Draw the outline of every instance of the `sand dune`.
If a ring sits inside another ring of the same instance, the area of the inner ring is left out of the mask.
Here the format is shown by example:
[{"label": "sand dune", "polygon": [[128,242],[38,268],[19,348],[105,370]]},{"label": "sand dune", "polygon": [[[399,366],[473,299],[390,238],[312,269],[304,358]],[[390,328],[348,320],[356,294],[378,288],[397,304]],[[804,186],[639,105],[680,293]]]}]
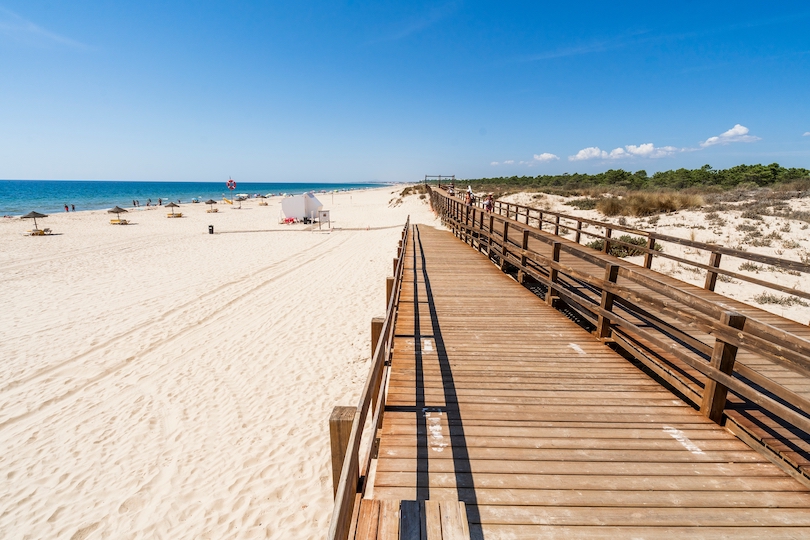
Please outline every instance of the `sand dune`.
[{"label": "sand dune", "polygon": [[[183,205],[184,219],[168,220],[163,209],[143,209],[126,215],[135,225],[111,226],[104,211],[53,215],[44,224],[61,235],[41,238],[22,237],[26,222],[2,220],[0,339],[0,480],[0,537],[14,538],[321,538],[327,529],[332,502],[327,419],[333,405],[355,405],[369,362],[369,319],[384,312],[384,279],[390,272],[398,235],[408,213],[414,222],[436,223],[425,202],[412,195],[400,205],[391,204],[394,188],[321,196],[337,227],[331,233],[300,225],[278,225],[279,199],[272,199],[266,208],[247,201],[239,211],[220,204],[220,213],[206,214],[204,205]],[[207,224],[213,224],[218,234],[207,235]]]}]

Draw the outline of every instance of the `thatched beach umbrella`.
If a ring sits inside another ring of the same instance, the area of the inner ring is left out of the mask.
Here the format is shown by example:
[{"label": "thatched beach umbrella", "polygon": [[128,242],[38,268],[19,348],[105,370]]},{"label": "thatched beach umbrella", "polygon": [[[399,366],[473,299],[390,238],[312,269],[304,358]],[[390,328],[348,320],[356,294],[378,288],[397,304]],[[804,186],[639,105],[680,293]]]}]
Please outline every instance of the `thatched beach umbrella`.
[{"label": "thatched beach umbrella", "polygon": [[178,207],[180,206],[172,202],[171,202],[165,206],[172,209],[172,215],[174,215],[174,208]]},{"label": "thatched beach umbrella", "polygon": [[211,205],[217,204],[217,201],[212,200],[214,199],[210,199],[204,203],[208,205],[209,205],[210,209],[213,209],[213,206]]},{"label": "thatched beach umbrella", "polygon": [[112,209],[108,210],[108,213],[116,213],[117,215],[117,219],[121,220],[120,219],[120,213],[124,213],[129,212],[125,209],[123,209],[117,206],[116,206]]},{"label": "thatched beach umbrella", "polygon": [[21,219],[33,219],[34,221],[34,227],[36,230],[37,226],[36,219],[39,218],[43,218],[48,217],[47,215],[39,213],[35,211],[33,211],[21,217]]}]

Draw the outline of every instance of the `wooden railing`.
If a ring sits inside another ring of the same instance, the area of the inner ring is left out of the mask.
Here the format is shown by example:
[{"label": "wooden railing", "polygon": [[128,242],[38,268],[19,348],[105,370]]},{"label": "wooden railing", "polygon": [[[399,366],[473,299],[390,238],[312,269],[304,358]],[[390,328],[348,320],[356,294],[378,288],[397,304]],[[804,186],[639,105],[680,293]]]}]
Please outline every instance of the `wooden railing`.
[{"label": "wooden railing", "polygon": [[[354,520],[353,516],[364,491],[369,468],[376,449],[376,435],[382,421],[385,400],[387,373],[398,309],[405,258],[405,250],[410,232],[410,219],[408,218],[402,232],[394,265],[394,276],[388,280],[386,286],[388,298],[385,318],[375,331],[377,342],[373,349],[370,371],[351,422],[351,426],[336,490],[334,507],[328,536],[328,540],[343,540],[347,539]],[[370,430],[372,435],[365,447],[365,459],[361,460],[361,446],[364,430]]]},{"label": "wooden railing", "polygon": [[[698,406],[705,415],[717,422],[722,422],[728,391],[776,416],[781,420],[810,435],[810,400],[765,376],[754,368],[736,361],[738,350],[780,366],[799,377],[810,377],[810,344],[803,326],[788,320],[779,328],[757,318],[735,312],[720,294],[714,300],[677,286],[663,275],[580,245],[579,236],[573,241],[540,230],[532,223],[548,223],[543,217],[547,212],[504,204],[491,213],[447,195],[443,190],[434,188],[430,190],[432,207],[456,236],[487,255],[503,269],[516,269],[519,282],[531,280],[544,286],[546,301],[572,310],[588,323],[597,337],[622,349],[644,364],[660,378]],[[764,256],[734,252],[734,256],[748,256],[750,260],[763,260]],[[731,251],[717,246],[707,246],[719,254]],[[612,242],[609,228],[601,238]],[[554,213],[556,227],[561,215]],[[613,229],[628,230],[610,225]]]},{"label": "wooden railing", "polygon": [[[602,252],[609,254],[611,246],[622,246],[644,254],[644,266],[650,269],[655,257],[663,258],[706,272],[704,288],[713,291],[720,275],[810,300],[810,292],[796,289],[775,281],[769,281],[719,267],[723,256],[766,265],[787,272],[810,273],[810,264],[798,261],[749,252],[731,248],[628,227],[527,206],[499,201],[494,201],[493,213],[570,239],[579,244],[584,237],[602,241]],[[705,263],[695,261],[674,255],[667,248],[667,244],[683,246],[704,252]],[[615,230],[646,241],[644,246],[623,242],[613,236]],[[483,210],[483,202],[479,197],[473,205]],[[454,204],[464,206],[463,200],[451,197]],[[586,228],[594,226],[594,231]],[[445,188],[438,186],[444,192]],[[662,250],[656,249],[660,245]]]}]

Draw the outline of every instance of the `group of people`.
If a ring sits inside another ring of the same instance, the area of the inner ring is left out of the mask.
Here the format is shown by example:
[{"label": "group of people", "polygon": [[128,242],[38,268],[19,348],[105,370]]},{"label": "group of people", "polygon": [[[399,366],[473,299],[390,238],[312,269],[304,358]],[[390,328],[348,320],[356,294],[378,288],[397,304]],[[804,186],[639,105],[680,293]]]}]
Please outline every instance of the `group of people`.
[{"label": "group of people", "polygon": [[[138,200],[133,200],[132,202],[132,206],[135,207],[140,207],[140,201]],[[151,198],[149,198],[146,205],[147,207],[152,206],[152,202]],[[158,198],[158,206],[162,206],[162,202],[163,202],[162,198]],[[178,199],[178,203],[180,202]]]},{"label": "group of people", "polygon": [[[493,194],[489,193],[486,197],[483,202],[483,206],[484,210],[488,212],[492,212],[494,205],[493,198]],[[475,203],[476,199],[475,195],[472,190],[471,186],[468,186],[465,196],[465,204],[469,206]],[[454,183],[451,183],[448,188],[448,195],[455,196],[455,188]]]},{"label": "group of people", "polygon": [[69,204],[65,203],[64,206],[64,210],[65,212],[76,211],[75,206],[74,204],[67,205]]}]

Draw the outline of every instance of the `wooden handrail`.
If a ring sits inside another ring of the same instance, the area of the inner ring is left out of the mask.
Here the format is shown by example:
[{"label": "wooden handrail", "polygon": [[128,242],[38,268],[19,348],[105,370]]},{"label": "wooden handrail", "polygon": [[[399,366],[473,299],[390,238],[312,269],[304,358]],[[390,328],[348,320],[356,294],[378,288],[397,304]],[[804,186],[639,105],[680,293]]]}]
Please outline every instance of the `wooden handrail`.
[{"label": "wooden handrail", "polygon": [[[654,257],[661,257],[698,268],[714,275],[722,275],[810,300],[810,292],[801,291],[775,282],[767,281],[736,272],[719,268],[719,255],[724,255],[744,260],[765,264],[777,268],[805,273],[810,273],[810,264],[797,261],[739,250],[718,245],[695,241],[650,231],[639,230],[629,227],[532,207],[499,201],[494,201],[493,213],[508,217],[514,213],[515,221],[521,222],[519,217],[525,216],[525,223],[537,222],[537,228],[542,229],[544,224],[555,226],[555,234],[558,234],[560,227],[574,228],[576,243],[580,243],[581,235],[603,240],[603,251],[607,252],[608,244],[628,247],[645,254],[644,266],[650,268]],[[650,241],[646,247],[627,243],[612,236],[610,231],[619,231],[651,240],[661,245],[668,243],[705,251],[709,253],[709,263],[705,264],[653,249],[654,244]],[[604,229],[604,233],[591,232],[582,228],[583,223]],[[714,290],[716,279],[707,279],[705,289]],[[479,199],[473,204],[478,208],[483,209],[483,202]],[[561,219],[571,220],[571,227],[560,221]],[[554,220],[544,219],[544,216],[553,216]],[[537,217],[532,217],[533,212]]]},{"label": "wooden handrail", "polygon": [[[720,295],[716,301],[672,285],[656,272],[593,250],[561,236],[538,229],[543,217],[527,218],[531,209],[508,203],[484,221],[484,209],[460,210],[464,205],[439,190],[431,189],[431,203],[442,219],[460,238],[484,251],[502,267],[516,267],[519,281],[526,275],[549,288],[547,295],[558,296],[582,316],[596,325],[596,336],[612,341],[611,330],[616,333],[616,343],[630,339],[642,346],[647,343],[702,374],[710,381],[706,389],[688,387],[689,394],[716,422],[725,402],[725,392],[730,391],[810,434],[810,400],[742,365],[735,367],[736,349],[745,350],[795,372],[810,376],[810,340],[757,318],[756,313],[747,312],[747,318],[732,314]],[[604,275],[592,273],[559,262],[559,250],[602,269]],[[534,251],[526,238],[533,238],[549,246],[550,256]],[[694,336],[695,331],[703,332],[715,338],[707,343]],[[677,387],[684,387],[681,382],[664,374],[663,378]],[[638,323],[638,319],[654,321],[642,328]],[[699,265],[716,271],[720,269]],[[537,228],[527,223],[538,223]],[[711,361],[713,348],[715,361]]]},{"label": "wooden handrail", "polygon": [[390,355],[393,343],[395,323],[397,316],[405,258],[405,250],[410,232],[410,216],[403,229],[394,277],[394,283],[377,346],[373,354],[369,374],[366,380],[352,423],[351,431],[335,497],[335,505],[332,514],[328,536],[328,540],[347,540],[352,524],[352,519],[359,497],[363,493],[370,462],[373,456],[374,437],[371,438],[371,444],[367,449],[367,457],[361,468],[360,455],[362,435],[370,413],[373,432],[381,425],[384,408],[384,398],[386,391],[386,363]]}]

